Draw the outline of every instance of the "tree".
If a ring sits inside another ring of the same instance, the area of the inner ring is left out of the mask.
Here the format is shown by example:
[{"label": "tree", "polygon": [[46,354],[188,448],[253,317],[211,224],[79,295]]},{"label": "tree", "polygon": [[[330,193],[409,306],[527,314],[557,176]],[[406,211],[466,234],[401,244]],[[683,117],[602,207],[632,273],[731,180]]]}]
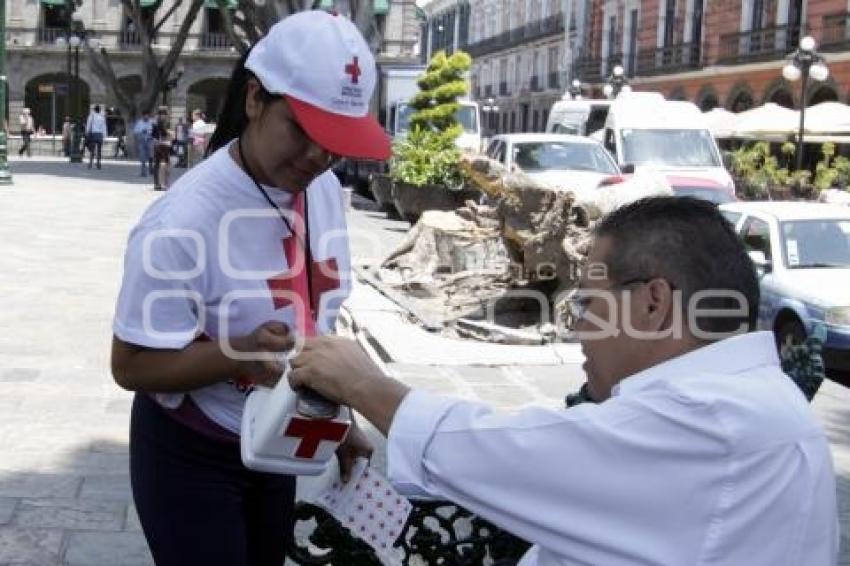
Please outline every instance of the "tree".
[{"label": "tree", "polygon": [[[290,15],[301,11],[326,8],[328,3],[321,0],[238,0],[235,10],[227,8],[228,0],[216,0],[222,13],[224,26],[227,33],[234,46],[243,54],[264,35],[277,22]],[[377,51],[381,39],[373,8],[373,0],[333,0],[331,3],[335,11],[351,19],[363,35],[373,52]]]},{"label": "tree", "polygon": [[425,72],[417,81],[420,90],[411,100],[410,104],[415,111],[410,120],[411,127],[426,130],[435,130],[441,132],[457,131],[455,137],[461,133],[455,114],[459,108],[458,98],[468,94],[469,86],[465,76],[471,65],[471,57],[464,52],[458,51],[448,57],[441,51],[433,56]]},{"label": "tree", "polygon": [[[141,72],[142,88],[135,98],[121,85],[113,68],[108,50],[102,47],[94,48],[84,43],[93,72],[103,83],[112,96],[130,128],[142,113],[154,109],[158,98],[170,78],[185,44],[190,29],[205,0],[190,0],[178,31],[164,56],[156,52],[153,47],[153,40],[163,25],[184,2],[184,0],[174,0],[170,7],[157,22],[155,18],[149,20],[144,17],[139,0],[120,0],[123,6],[129,16],[140,36],[141,52]],[[128,142],[133,145],[133,136],[128,136]]]}]

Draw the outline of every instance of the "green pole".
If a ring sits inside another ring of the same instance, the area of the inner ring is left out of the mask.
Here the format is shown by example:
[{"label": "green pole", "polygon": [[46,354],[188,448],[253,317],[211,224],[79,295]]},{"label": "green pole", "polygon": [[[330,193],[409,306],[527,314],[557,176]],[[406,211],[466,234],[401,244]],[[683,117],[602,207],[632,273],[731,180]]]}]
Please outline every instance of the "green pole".
[{"label": "green pole", "polygon": [[6,103],[7,79],[5,71],[5,42],[6,25],[5,10],[6,4],[5,0],[0,0],[0,184],[12,184],[12,176],[8,166],[7,126],[6,119]]}]

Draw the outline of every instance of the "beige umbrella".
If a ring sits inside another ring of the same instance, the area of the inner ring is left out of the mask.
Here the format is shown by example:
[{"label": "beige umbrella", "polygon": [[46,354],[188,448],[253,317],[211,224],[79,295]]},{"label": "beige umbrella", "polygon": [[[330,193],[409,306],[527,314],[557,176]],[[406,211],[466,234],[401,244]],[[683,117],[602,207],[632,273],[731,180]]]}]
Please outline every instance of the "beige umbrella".
[{"label": "beige umbrella", "polygon": [[733,137],[740,137],[749,138],[770,135],[786,136],[796,134],[799,129],[799,116],[797,111],[791,110],[774,103],[767,103],[759,107],[737,114],[733,129]]},{"label": "beige umbrella", "polygon": [[737,115],[721,107],[716,107],[709,111],[703,113],[704,118],[707,125],[712,134],[716,138],[726,138],[731,137],[732,131]]},{"label": "beige umbrella", "polygon": [[850,134],[850,106],[837,102],[830,101],[821,103],[808,107],[805,114],[805,132],[810,132],[814,134]]}]

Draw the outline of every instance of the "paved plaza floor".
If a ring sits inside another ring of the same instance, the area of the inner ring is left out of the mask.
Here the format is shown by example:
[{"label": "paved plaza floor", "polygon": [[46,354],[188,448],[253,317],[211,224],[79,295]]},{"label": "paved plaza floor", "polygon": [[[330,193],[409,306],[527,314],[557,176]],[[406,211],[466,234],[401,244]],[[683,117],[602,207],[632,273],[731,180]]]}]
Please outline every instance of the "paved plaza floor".
[{"label": "paved plaza floor", "polygon": [[[152,563],[133,508],[128,479],[128,418],[132,395],[115,386],[108,367],[112,312],[120,281],[122,254],[128,231],[147,205],[161,195],[152,191],[152,179],[139,177],[137,163],[105,161],[102,171],[59,160],[13,160],[14,185],[0,187],[0,448],[0,564],[107,566],[148,565]],[[410,384],[512,408],[525,403],[557,404],[582,381],[576,348],[554,348],[528,357],[529,363],[501,362],[492,367],[469,366],[446,345],[434,344],[432,360],[420,345],[431,339],[409,323],[398,307],[369,287],[358,286],[348,305],[348,330],[368,328],[393,359],[386,368]],[[844,547],[840,565],[850,566],[850,395],[844,387],[828,383],[817,396],[814,407],[829,434],[839,478]],[[372,261],[402,239],[407,225],[389,220],[357,197],[350,218],[353,231],[378,232],[381,249],[354,244],[354,255],[361,261]],[[492,355],[470,345],[469,357]],[[380,449],[375,464],[381,466],[383,459]],[[302,494],[312,487],[305,481]]]}]

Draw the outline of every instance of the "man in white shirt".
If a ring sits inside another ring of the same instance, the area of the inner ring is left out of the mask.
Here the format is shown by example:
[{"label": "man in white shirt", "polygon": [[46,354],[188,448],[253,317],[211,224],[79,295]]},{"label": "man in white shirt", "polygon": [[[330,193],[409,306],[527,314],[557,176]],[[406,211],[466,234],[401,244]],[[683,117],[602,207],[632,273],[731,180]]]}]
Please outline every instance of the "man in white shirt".
[{"label": "man in white shirt", "polygon": [[87,119],[85,131],[86,140],[90,155],[88,168],[91,169],[96,156],[96,164],[98,169],[101,169],[102,144],[107,134],[107,126],[105,117],[101,113],[101,109],[100,105],[95,105],[92,110]]},{"label": "man in white shirt", "polygon": [[570,309],[575,330],[582,344],[590,394],[600,404],[583,404],[563,411],[532,407],[513,414],[498,414],[487,405],[418,392],[384,375],[354,342],[330,337],[312,339],[292,362],[292,387],[308,386],[330,399],[351,405],[387,436],[389,477],[408,494],[452,500],[533,544],[520,565],[601,565],[664,564],[829,566],[836,562],[839,536],[834,474],[827,439],[798,388],[780,369],[772,333],[753,332],[759,300],[758,281],[749,258],[733,230],[712,204],[688,198],[654,197],[617,209],[595,227],[594,243]]}]

